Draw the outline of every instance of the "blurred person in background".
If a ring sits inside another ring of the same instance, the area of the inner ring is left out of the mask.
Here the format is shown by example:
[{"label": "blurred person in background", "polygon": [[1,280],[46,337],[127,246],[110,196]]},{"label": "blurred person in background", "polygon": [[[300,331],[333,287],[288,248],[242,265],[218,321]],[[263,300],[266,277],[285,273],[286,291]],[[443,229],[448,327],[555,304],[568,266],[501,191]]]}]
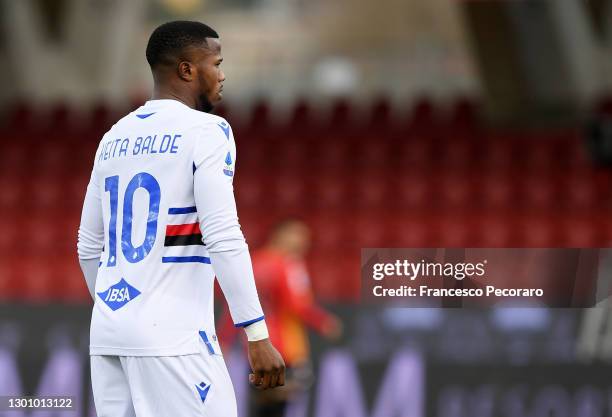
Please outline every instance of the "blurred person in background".
[{"label": "blurred person in background", "polygon": [[[258,391],[255,395],[255,417],[282,417],[289,402],[308,389],[312,381],[312,369],[310,361],[310,349],[307,328],[312,329],[330,341],[337,341],[342,334],[342,325],[338,318],[316,304],[305,260],[311,241],[311,233],[309,227],[303,222],[297,219],[290,218],[277,223],[273,228],[265,246],[253,253],[253,268],[262,306],[266,313],[266,321],[272,343],[282,355],[287,367],[287,378],[285,386],[271,391]],[[228,314],[224,319],[225,337],[221,337],[227,345],[231,321]]]}]

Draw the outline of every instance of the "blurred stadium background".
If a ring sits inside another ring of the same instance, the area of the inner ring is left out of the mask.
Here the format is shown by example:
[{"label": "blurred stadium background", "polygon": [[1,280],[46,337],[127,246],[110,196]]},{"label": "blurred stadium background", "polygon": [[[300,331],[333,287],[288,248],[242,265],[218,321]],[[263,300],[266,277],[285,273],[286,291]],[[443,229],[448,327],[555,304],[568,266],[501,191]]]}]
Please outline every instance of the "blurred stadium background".
[{"label": "blurred stadium background", "polygon": [[[292,409],[295,416],[612,416],[612,335],[605,308],[587,313],[580,310],[432,310],[367,308],[359,303],[360,247],[610,247],[612,242],[612,174],[612,2],[608,0],[376,0],[127,0],[4,0],[0,2],[0,107],[0,393],[74,393],[82,398],[81,414],[91,416],[87,379],[87,326],[90,300],[77,263],[75,244],[81,205],[98,141],[114,121],[147,99],[151,81],[143,50],[154,26],[169,19],[201,19],[219,31],[223,44],[226,101],[216,110],[233,125],[238,146],[236,194],[242,226],[251,248],[260,247],[273,222],[289,216],[301,217],[312,227],[314,240],[308,263],[317,299],[345,318],[346,335],[335,347],[313,338],[316,381],[308,400]],[[232,356],[236,370],[243,359]],[[246,387],[236,386],[243,399]]]}]

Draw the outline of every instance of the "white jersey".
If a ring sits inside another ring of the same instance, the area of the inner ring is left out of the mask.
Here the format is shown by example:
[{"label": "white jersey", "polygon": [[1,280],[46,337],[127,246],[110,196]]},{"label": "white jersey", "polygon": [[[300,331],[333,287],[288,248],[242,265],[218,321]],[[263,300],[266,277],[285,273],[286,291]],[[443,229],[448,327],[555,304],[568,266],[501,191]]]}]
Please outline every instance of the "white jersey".
[{"label": "white jersey", "polygon": [[214,333],[213,286],[216,275],[230,307],[232,318],[238,327],[264,319],[256,291],[249,253],[238,222],[232,184],[236,160],[236,148],[231,128],[223,118],[194,110],[176,100],[151,100],[116,123],[103,137],[97,151],[83,209],[78,244],[79,259],[99,259],[94,294],[94,304],[91,324],[90,351],[91,355],[167,356],[197,353],[202,340],[212,351],[220,352]]}]

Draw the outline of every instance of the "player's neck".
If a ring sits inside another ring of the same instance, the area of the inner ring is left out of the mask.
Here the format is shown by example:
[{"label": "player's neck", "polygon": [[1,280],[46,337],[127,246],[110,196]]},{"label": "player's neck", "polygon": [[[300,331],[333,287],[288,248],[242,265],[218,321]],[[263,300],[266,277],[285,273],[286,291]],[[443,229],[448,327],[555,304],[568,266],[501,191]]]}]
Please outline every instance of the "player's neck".
[{"label": "player's neck", "polygon": [[156,87],[153,91],[151,98],[151,100],[158,100],[167,99],[176,100],[182,103],[191,108],[196,108],[196,103],[195,99],[193,99],[183,94],[178,93],[173,91],[166,90]]}]

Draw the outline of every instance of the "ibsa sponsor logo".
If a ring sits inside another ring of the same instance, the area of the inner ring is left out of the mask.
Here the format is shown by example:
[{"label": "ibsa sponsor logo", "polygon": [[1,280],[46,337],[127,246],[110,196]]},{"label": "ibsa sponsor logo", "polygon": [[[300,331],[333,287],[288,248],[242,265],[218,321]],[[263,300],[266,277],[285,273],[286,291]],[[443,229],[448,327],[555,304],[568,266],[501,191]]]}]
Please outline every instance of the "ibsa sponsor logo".
[{"label": "ibsa sponsor logo", "polygon": [[124,306],[129,302],[142,293],[128,283],[123,277],[119,282],[109,287],[106,291],[97,293],[104,303],[106,304],[114,311]]}]

